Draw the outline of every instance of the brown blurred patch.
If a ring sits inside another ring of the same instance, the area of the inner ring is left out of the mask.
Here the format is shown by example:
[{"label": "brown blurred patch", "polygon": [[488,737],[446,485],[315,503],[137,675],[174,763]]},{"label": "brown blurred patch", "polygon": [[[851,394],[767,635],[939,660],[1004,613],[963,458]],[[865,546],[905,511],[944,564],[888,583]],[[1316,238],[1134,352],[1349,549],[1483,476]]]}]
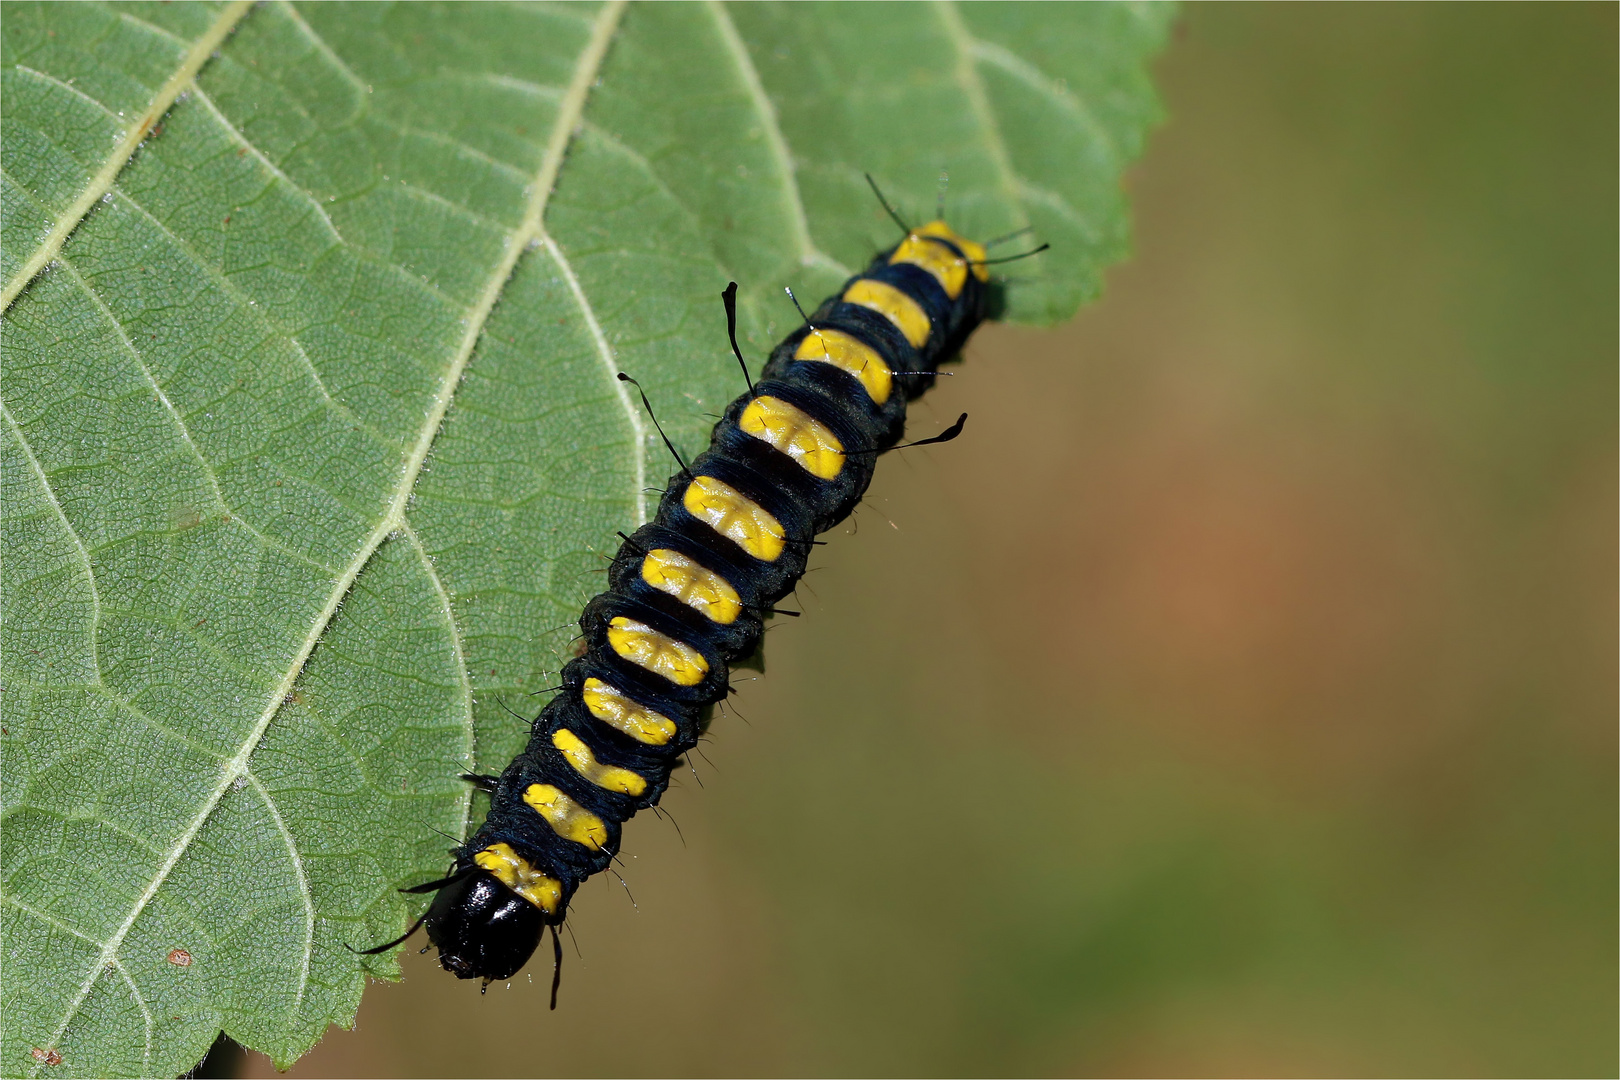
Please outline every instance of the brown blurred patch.
[{"label": "brown blurred patch", "polygon": [[[1045,387],[977,403],[976,436],[999,451],[948,461],[973,546],[984,553],[975,598],[1003,634],[1001,661],[1069,674],[1078,710],[1086,700],[1141,700],[1175,735],[1217,748],[1279,756],[1278,766],[1296,771],[1304,761],[1339,769],[1386,756],[1420,693],[1434,689],[1436,658],[1427,647],[1439,633],[1449,578],[1431,522],[1388,483],[1374,454],[1353,450],[1356,433],[1271,432],[1220,407],[1138,364],[1095,399],[1072,391],[1058,370],[1078,370],[1109,329],[1083,324],[1051,337],[991,332],[985,347],[1019,359],[991,366],[989,380],[1016,378],[1006,368],[1051,362]],[[1053,429],[1083,433],[1067,453],[1053,448]],[[1038,558],[1041,576],[1010,572]],[[1032,463],[1027,474],[1009,475],[1008,461]],[[1119,423],[1121,401],[1132,413]]]}]

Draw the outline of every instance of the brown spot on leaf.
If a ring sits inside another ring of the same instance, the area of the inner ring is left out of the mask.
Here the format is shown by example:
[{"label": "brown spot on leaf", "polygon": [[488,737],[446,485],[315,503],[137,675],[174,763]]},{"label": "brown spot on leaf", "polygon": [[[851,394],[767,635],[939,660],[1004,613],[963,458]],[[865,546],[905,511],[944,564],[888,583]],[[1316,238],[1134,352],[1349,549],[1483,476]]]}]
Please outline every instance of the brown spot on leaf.
[{"label": "brown spot on leaf", "polygon": [[180,948],[176,948],[169,951],[167,958],[168,962],[176,966],[183,967],[188,967],[192,965],[193,961],[193,957],[187,950]]},{"label": "brown spot on leaf", "polygon": [[36,1047],[31,1050],[31,1056],[36,1060],[48,1066],[60,1065],[64,1059],[56,1050]]}]

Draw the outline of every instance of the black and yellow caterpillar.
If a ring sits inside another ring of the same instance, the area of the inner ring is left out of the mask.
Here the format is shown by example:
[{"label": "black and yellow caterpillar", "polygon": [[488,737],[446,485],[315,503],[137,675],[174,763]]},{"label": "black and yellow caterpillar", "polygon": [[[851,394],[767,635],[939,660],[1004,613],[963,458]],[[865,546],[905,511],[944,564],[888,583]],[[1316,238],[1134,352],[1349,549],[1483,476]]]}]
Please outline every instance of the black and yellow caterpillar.
[{"label": "black and yellow caterpillar", "polygon": [[[608,866],[619,846],[622,822],[658,802],[681,755],[696,746],[708,709],[729,693],[729,664],[753,655],[762,640],[762,618],[801,579],[813,538],[847,518],[866,491],[879,452],[894,447],[904,430],[907,402],[931,386],[936,365],[954,356],[985,316],[989,285],[985,246],[962,238],[941,220],[910,230],[823,304],[774,350],[758,382],[726,408],[706,451],[672,477],[653,520],[625,539],[609,569],[610,588],[589,602],[580,619],[585,650],[561,670],[561,688],[535,721],[530,743],[500,776],[467,776],[491,793],[487,820],[455,855],[455,870],[447,877],[406,891],[438,893],[422,920],[443,967],[461,978],[506,979],[527,963],[548,924],[556,931],[579,884]],[[734,337],[734,284],[726,296]]]}]

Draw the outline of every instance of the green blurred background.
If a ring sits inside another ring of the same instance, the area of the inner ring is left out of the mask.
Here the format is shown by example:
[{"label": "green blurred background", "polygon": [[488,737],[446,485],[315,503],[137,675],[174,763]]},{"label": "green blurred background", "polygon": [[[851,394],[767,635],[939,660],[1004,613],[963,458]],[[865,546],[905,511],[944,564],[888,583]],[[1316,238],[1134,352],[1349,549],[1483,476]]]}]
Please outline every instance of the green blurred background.
[{"label": "green blurred background", "polygon": [[1158,71],[1170,118],[1131,177],[1138,251],[1075,322],[1050,333],[986,328],[958,374],[916,409],[921,429],[972,412],[965,440],[887,460],[868,506],[822,550],[800,593],[807,616],[771,631],[767,677],[747,685],[690,778],[665,799],[685,835],[649,816],[628,828],[625,874],[640,910],[609,875],[576,900],[560,1010],[547,1013],[548,965],[484,996],[413,954],[404,983],[371,986],[353,1032],[334,1031],[291,1075],[1612,1075],[1616,1072],[1617,6],[1596,5],[1190,6]]}]

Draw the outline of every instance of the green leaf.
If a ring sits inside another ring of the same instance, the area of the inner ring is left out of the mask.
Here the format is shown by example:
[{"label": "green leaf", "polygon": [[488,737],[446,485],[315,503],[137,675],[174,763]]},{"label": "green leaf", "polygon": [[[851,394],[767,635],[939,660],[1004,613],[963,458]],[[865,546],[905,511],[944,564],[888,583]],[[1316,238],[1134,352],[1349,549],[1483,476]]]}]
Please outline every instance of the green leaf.
[{"label": "green leaf", "polygon": [[815,301],[894,234],[861,175],[869,170],[911,218],[930,217],[942,172],[951,223],[981,238],[1029,226],[1053,251],[1019,266],[1005,314],[1038,324],[1070,315],[1126,246],[1120,175],[1156,113],[1143,65],[1166,35],[1167,9],[1131,6],[440,6],[139,4],[3,7],[3,332],[4,634],[3,1075],[174,1075],[194,1065],[219,1030],[287,1065],[333,1022],[352,1023],[366,974],[395,974],[394,960],[348,952],[399,934],[413,908],[394,889],[438,873],[475,811],[458,772],[504,766],[527,732],[501,705],[550,684],[617,531],[643,521],[668,464],[614,371],[642,378],[676,441],[691,452],[741,383],[725,344],[719,289],[738,279],[747,352],[757,359],[798,321],[780,287]]}]

